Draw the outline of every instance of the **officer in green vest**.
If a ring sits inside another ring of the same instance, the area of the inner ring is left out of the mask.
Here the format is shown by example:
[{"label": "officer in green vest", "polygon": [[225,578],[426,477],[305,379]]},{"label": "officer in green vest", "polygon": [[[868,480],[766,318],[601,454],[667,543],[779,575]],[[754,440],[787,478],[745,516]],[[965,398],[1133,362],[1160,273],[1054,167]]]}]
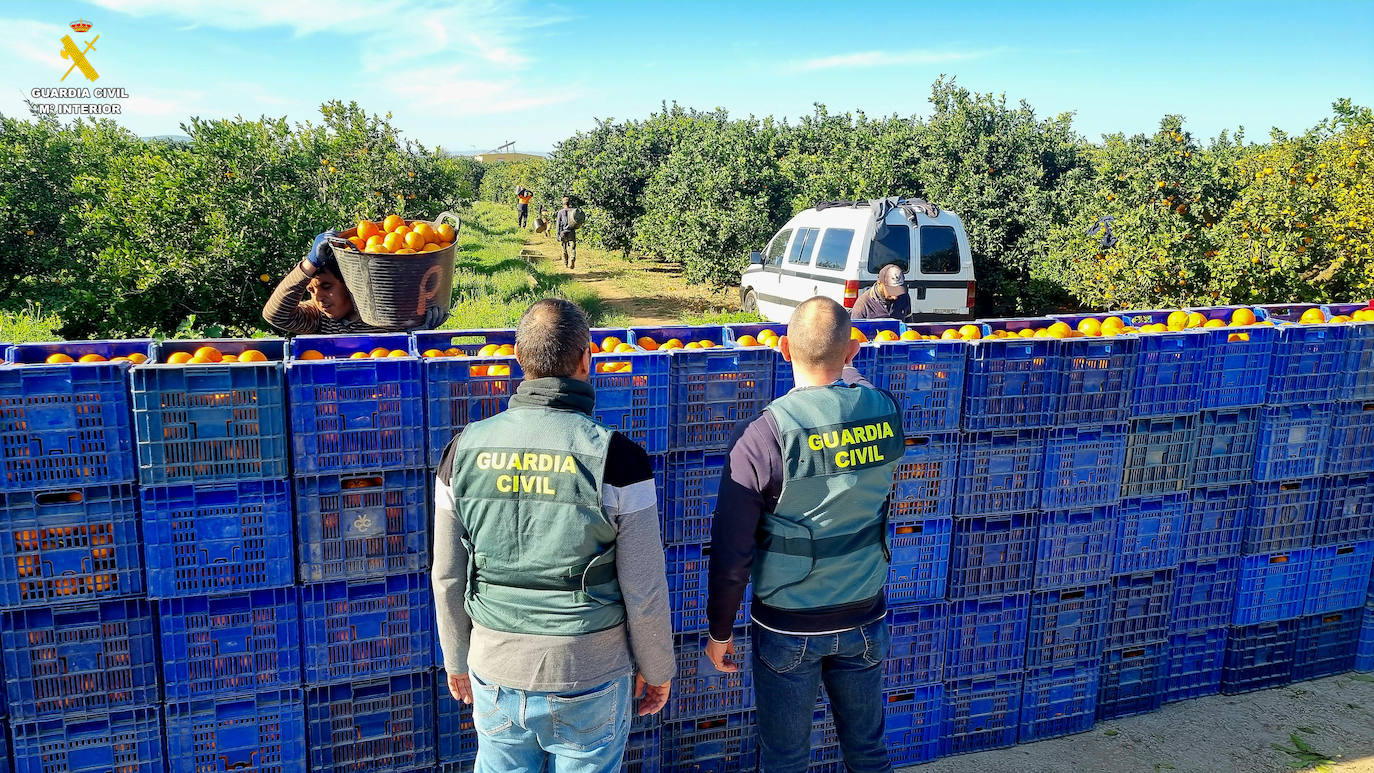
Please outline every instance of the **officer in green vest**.
[{"label": "officer in green vest", "polygon": [[594,420],[589,328],[582,310],[568,301],[552,299],[535,303],[522,318],[516,334],[516,359],[525,375],[506,412],[469,425],[447,448],[436,475],[433,579],[439,635],[449,687],[455,698],[471,705],[479,742],[476,769],[480,773],[553,770],[592,773],[619,771],[637,696],[639,715],[658,712],[668,700],[674,663],[664,561],[652,464],[642,447]]},{"label": "officer in green vest", "polygon": [[855,773],[891,772],[884,742],[882,667],[889,645],[883,589],[889,571],[885,502],[905,447],[898,401],[864,381],[851,364],[861,345],[850,338],[850,314],[830,298],[815,297],[798,306],[781,341],[781,353],[792,365],[796,387],[735,431],[723,471],[713,523],[707,612],[711,639],[706,653],[718,670],[736,671],[733,623],[749,580],[753,582],[751,642],[761,770],[769,772],[807,771],[814,703],[823,680],[830,702],[846,769]]}]

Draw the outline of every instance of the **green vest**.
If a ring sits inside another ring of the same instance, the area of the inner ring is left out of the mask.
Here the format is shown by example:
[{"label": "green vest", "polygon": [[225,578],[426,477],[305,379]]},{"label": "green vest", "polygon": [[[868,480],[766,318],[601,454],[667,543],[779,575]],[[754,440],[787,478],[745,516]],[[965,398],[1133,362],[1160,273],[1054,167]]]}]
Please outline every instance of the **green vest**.
[{"label": "green vest", "polygon": [[772,402],[767,409],[778,426],[784,463],[784,483],[775,509],[763,517],[763,536],[753,568],[754,597],[774,608],[790,610],[820,609],[869,599],[880,593],[887,579],[889,562],[884,505],[904,449],[901,414],[887,394],[869,387],[838,385],[795,390]]},{"label": "green vest", "polygon": [[456,516],[465,529],[468,566],[465,607],[471,619],[488,628],[508,632],[551,635],[577,635],[609,629],[624,622],[625,612],[615,566],[616,530],[603,511],[602,488],[605,460],[613,431],[577,411],[512,405],[506,412],[467,426],[454,453],[452,479]]}]

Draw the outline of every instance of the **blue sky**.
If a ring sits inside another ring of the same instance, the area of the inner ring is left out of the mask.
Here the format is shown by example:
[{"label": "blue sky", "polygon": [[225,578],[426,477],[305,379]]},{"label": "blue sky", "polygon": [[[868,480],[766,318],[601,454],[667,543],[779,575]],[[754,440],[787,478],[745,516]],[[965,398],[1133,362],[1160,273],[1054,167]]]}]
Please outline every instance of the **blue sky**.
[{"label": "blue sky", "polygon": [[[101,34],[89,60],[102,77],[92,85],[74,75],[63,85],[122,86],[131,93],[120,121],[142,135],[175,134],[187,116],[282,115],[310,121],[326,99],[355,100],[371,111],[389,112],[409,137],[460,152],[485,150],[512,139],[521,150],[542,151],[600,117],[643,117],[667,100],[705,109],[722,106],[734,113],[797,117],[821,101],[834,112],[925,115],[931,82],[945,72],[967,87],[1027,100],[1042,116],[1074,110],[1076,128],[1090,139],[1111,131],[1150,132],[1165,113],[1182,113],[1190,130],[1206,138],[1243,124],[1250,139],[1263,140],[1271,126],[1299,132],[1329,114],[1329,103],[1341,96],[1374,106],[1374,0],[1319,2],[953,2],[917,3],[585,2],[554,4],[511,0],[240,0],[93,0],[92,2],[0,2],[0,28],[6,29],[6,65],[0,72],[0,113],[23,114],[30,88],[55,85],[70,62],[58,58],[62,33],[82,42]],[[66,24],[80,17],[94,24],[88,34],[73,34]]]}]

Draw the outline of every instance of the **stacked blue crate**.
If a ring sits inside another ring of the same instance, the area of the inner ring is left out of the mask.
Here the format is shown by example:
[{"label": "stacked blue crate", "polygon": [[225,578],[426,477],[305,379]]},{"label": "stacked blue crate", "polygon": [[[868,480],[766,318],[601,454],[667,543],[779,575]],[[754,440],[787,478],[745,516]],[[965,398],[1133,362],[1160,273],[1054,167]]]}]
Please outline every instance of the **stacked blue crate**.
[{"label": "stacked blue crate", "polygon": [[[127,377],[133,361],[149,356],[149,340],[25,344],[9,347],[0,366],[0,611],[5,667],[5,704],[14,770],[107,771],[112,765],[137,773],[163,770],[156,627],[145,592],[136,467]],[[53,354],[67,354],[68,362],[45,362]],[[80,362],[87,354],[97,361]]]},{"label": "stacked blue crate", "polygon": [[[156,342],[149,363],[135,367],[131,378],[149,595],[154,601],[159,623],[160,655],[169,769],[225,772],[250,763],[281,772],[305,770],[304,706],[300,686],[300,637],[294,554],[292,495],[289,474],[284,340],[278,339],[211,339]],[[194,354],[203,345],[236,359],[232,362],[169,364],[174,353]],[[249,350],[263,354],[263,360],[236,361]]]},{"label": "stacked blue crate", "polygon": [[[485,386],[518,380],[518,365],[502,377],[485,375],[513,358],[473,356],[420,358],[415,346],[446,349],[463,343],[418,344],[407,334],[297,337],[291,341],[287,375],[293,451],[293,487],[297,540],[299,677],[303,685],[305,747],[310,771],[405,771],[436,766],[436,684],[446,679],[436,670],[433,599],[428,576],[430,549],[428,492],[434,461],[447,443],[443,433],[461,429],[468,421],[444,422],[460,412],[469,420],[484,418],[473,380]],[[448,403],[425,389],[462,392]],[[388,357],[362,356],[383,348]]]}]

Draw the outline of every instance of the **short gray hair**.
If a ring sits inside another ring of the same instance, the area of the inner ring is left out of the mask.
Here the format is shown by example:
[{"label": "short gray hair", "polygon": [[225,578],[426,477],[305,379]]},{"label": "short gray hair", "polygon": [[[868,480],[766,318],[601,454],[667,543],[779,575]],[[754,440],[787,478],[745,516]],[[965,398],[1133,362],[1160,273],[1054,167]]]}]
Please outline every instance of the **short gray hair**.
[{"label": "short gray hair", "polygon": [[589,324],[585,312],[576,304],[565,299],[551,298],[536,302],[523,314],[516,332],[517,360],[528,378],[562,377],[569,378],[573,376],[590,344]]}]

